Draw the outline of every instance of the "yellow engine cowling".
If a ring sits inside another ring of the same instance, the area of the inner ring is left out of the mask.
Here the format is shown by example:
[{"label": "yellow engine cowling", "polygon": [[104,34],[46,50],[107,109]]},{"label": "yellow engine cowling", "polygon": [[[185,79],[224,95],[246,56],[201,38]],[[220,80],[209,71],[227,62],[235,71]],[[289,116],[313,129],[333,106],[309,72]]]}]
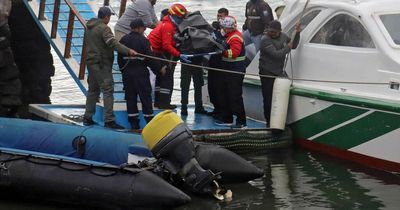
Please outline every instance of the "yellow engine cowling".
[{"label": "yellow engine cowling", "polygon": [[174,112],[171,110],[166,110],[156,115],[144,128],[142,132],[142,136],[147,146],[151,151],[157,143],[158,143],[173,130],[174,130],[178,125],[183,123],[182,119]]}]

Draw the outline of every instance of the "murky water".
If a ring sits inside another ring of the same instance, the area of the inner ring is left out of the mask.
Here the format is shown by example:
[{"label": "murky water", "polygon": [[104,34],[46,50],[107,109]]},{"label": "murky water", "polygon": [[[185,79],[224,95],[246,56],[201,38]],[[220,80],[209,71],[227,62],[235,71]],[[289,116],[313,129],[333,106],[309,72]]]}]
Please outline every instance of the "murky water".
[{"label": "murky water", "polygon": [[[244,156],[265,171],[265,177],[247,183],[227,186],[233,191],[233,200],[229,202],[220,202],[207,197],[194,197],[191,203],[178,208],[179,210],[228,209],[242,210],[275,209],[357,209],[363,210],[368,209],[399,209],[400,201],[398,197],[400,193],[400,177],[395,175],[366,168],[346,162],[339,161],[333,158],[313,153],[300,149],[290,148],[263,152]],[[67,71],[61,64],[60,60],[55,57],[56,74],[53,78],[53,92],[51,96],[52,102],[56,104],[82,104],[86,101],[78,87],[69,76]],[[207,20],[211,21],[215,18],[217,9],[224,6],[229,9],[232,15],[236,16],[240,26],[243,22],[245,0],[183,0],[179,2],[187,6],[189,10],[200,10]],[[18,196],[6,197],[0,196],[0,209],[39,210],[62,209],[78,210],[87,208],[63,204],[45,203],[37,201],[21,201]],[[157,14],[164,8],[168,7],[173,1],[169,0],[159,0],[156,6]],[[175,91],[173,96],[175,103],[179,103],[180,92]],[[175,87],[179,89],[179,81],[175,80]],[[179,79],[179,67],[175,77]],[[113,5],[118,1],[111,1]]]}]

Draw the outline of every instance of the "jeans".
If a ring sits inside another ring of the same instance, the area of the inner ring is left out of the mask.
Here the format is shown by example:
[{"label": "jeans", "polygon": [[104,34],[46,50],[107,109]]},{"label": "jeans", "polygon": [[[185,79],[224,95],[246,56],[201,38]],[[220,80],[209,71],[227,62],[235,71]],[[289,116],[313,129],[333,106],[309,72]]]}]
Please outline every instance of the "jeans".
[{"label": "jeans", "polygon": [[247,30],[243,32],[243,36],[245,44],[245,46],[246,46],[253,43],[255,47],[257,53],[259,51],[260,47],[261,40],[262,34],[257,35],[255,36],[251,36],[250,32]]}]

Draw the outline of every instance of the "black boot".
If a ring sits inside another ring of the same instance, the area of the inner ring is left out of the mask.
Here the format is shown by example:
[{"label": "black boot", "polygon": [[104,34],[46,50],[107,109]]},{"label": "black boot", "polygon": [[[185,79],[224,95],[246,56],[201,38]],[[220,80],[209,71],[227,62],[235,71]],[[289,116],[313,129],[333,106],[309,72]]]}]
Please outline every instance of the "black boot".
[{"label": "black boot", "polygon": [[131,125],[131,129],[137,130],[140,129],[139,122],[139,120],[137,116],[130,116],[128,117],[128,121],[129,121]]},{"label": "black boot", "polygon": [[195,109],[195,113],[198,114],[206,114],[206,115],[210,113],[207,111],[202,107],[196,107]]},{"label": "black boot", "polygon": [[187,116],[188,115],[187,106],[188,105],[182,105],[181,108],[181,115],[183,116]]},{"label": "black boot", "polygon": [[154,116],[145,116],[144,118],[146,122],[147,123],[148,123],[152,120]]}]

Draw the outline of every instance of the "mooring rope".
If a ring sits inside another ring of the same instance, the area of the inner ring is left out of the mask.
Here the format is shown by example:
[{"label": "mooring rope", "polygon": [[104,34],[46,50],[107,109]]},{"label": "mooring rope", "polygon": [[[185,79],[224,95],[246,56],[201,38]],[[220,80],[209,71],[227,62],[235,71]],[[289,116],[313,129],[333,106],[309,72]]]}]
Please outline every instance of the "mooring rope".
[{"label": "mooring rope", "polygon": [[303,79],[287,77],[275,76],[271,75],[267,75],[252,73],[239,72],[235,71],[218,68],[204,66],[202,65],[198,65],[176,61],[171,60],[157,57],[143,54],[141,53],[137,53],[137,55],[151,59],[167,62],[178,64],[185,65],[193,67],[202,68],[206,70],[218,71],[221,72],[237,74],[247,76],[245,75],[251,76],[269,78],[286,78],[290,80],[297,81],[305,81],[309,82],[328,83],[346,84],[367,85],[388,85],[391,83],[387,82],[371,82],[349,81],[343,81],[329,80],[307,79]]}]

